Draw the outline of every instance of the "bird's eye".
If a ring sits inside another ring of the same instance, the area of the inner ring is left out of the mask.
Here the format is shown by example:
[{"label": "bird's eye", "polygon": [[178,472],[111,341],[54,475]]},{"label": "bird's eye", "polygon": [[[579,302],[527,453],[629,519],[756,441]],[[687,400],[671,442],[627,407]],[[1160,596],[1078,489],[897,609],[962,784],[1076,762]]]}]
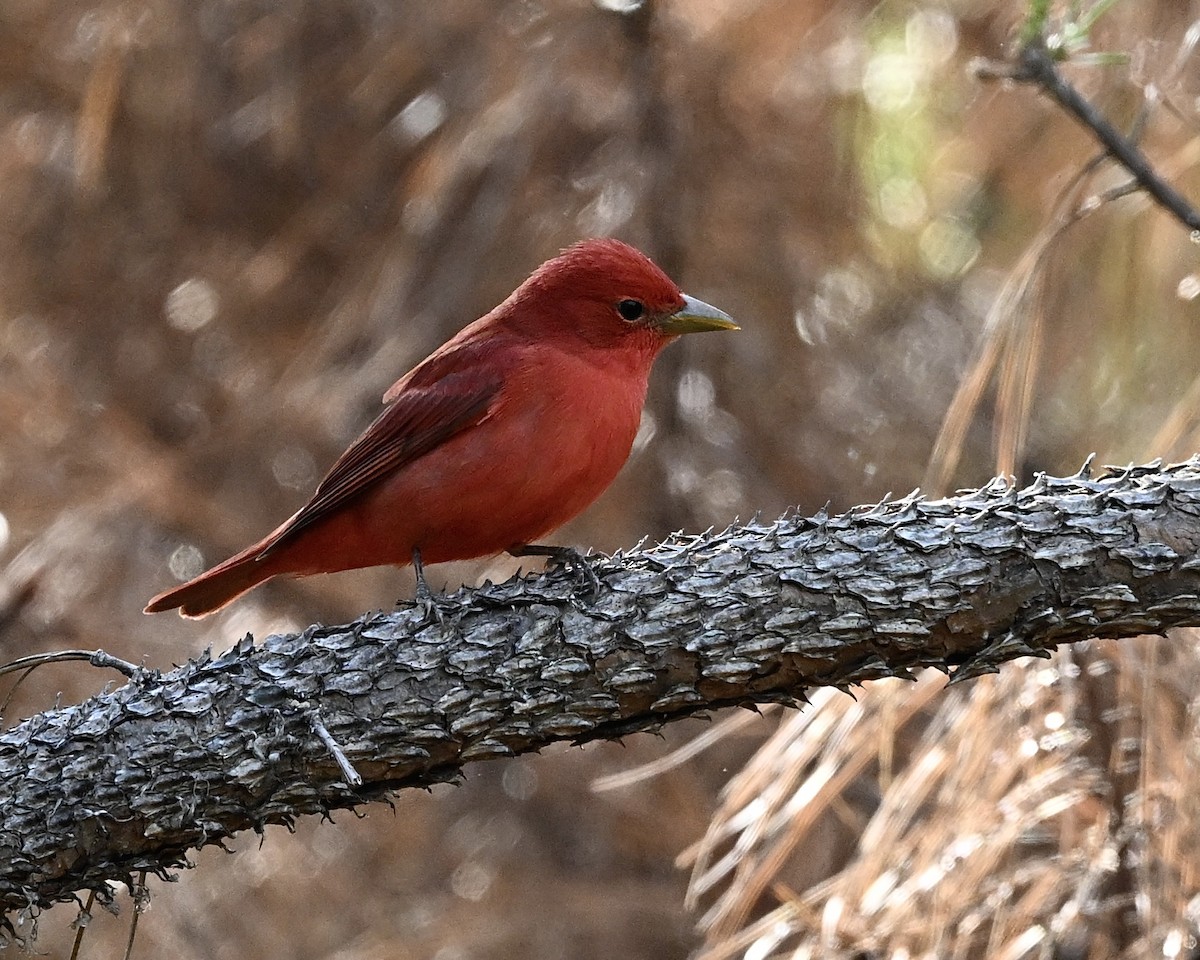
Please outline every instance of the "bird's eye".
[{"label": "bird's eye", "polygon": [[617,311],[623,319],[629,322],[634,322],[640,319],[643,315],[645,311],[644,305],[640,301],[633,299],[623,299],[617,305]]}]

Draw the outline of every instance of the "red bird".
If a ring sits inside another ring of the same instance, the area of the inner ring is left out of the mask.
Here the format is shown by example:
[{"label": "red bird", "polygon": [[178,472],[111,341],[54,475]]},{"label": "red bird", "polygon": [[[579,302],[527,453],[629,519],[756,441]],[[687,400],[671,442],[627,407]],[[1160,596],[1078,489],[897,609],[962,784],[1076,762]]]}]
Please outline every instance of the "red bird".
[{"label": "red bird", "polygon": [[651,367],[660,350],[683,333],[738,329],[726,313],[686,295],[653,262],[632,247],[610,238],[581,241],[542,265],[501,305],[465,328],[399,380],[384,394],[385,409],[335,463],[309,502],[268,536],[194,579],[154,597],[145,608],[147,614],[178,608],[184,617],[203,617],[273,576],[304,576],[379,565],[416,564],[420,588],[422,563],[471,559],[507,551],[515,555],[558,553],[533,542],[580,513],[607,488],[627,459],[639,425]]}]

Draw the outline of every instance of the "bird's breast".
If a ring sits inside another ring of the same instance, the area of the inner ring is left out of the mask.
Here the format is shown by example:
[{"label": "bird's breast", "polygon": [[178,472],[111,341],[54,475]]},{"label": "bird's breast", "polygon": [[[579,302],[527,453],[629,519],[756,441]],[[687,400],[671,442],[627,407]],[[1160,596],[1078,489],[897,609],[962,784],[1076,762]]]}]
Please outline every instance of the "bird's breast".
[{"label": "bird's breast", "polygon": [[638,429],[648,381],[645,375],[627,375],[573,357],[553,362],[528,364],[501,393],[495,414],[499,434],[509,433],[511,451],[520,451],[520,472],[526,476],[518,488],[531,501],[545,499],[544,509],[555,515],[554,527],[576,515],[605,490],[627,460]]}]

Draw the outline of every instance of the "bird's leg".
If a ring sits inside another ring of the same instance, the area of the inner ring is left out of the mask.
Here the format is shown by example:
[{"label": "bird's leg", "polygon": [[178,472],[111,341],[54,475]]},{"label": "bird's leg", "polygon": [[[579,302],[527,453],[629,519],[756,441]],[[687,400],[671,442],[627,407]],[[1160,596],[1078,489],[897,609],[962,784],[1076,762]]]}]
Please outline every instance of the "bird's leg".
[{"label": "bird's leg", "polygon": [[424,574],[424,567],[421,556],[421,550],[417,547],[413,547],[411,556],[416,580],[416,604],[421,610],[425,620],[436,620],[439,624],[444,625],[444,619],[435,595],[429,586]]},{"label": "bird's leg", "polygon": [[586,590],[592,598],[600,591],[600,580],[585,556],[573,547],[537,544],[518,544],[508,548],[507,552],[513,557],[540,556],[549,558],[550,563],[567,569],[573,573],[578,585]]}]

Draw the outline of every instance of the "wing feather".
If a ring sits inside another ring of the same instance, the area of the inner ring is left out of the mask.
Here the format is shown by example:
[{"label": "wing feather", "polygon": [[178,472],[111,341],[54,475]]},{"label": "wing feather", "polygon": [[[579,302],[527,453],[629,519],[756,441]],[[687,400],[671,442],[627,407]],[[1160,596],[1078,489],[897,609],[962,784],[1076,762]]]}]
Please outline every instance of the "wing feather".
[{"label": "wing feather", "polygon": [[263,558],[300,531],[337,510],[386,477],[407,466],[461,432],[486,421],[503,384],[502,365],[484,362],[495,358],[495,344],[483,338],[456,338],[434,353],[389,390],[385,397],[385,409],[354,443],[335,462],[310,499],[285,526],[265,542],[257,558]]}]

